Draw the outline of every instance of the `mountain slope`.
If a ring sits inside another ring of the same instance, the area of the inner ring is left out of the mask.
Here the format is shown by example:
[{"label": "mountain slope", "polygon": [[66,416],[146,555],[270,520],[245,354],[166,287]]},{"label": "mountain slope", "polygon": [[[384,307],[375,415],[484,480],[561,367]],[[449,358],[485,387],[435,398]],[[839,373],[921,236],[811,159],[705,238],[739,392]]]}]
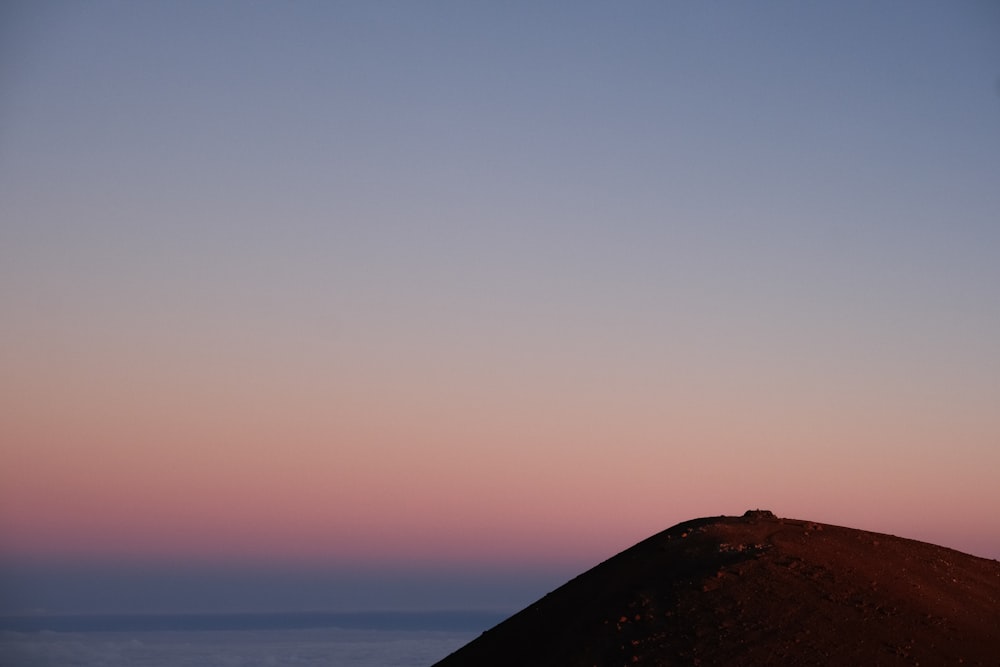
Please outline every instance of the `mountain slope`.
[{"label": "mountain slope", "polygon": [[969,664],[1000,665],[1000,563],[926,543],[848,528],[774,517],[770,512],[754,510],[741,517],[717,517],[687,521],[647,539],[588,571],[491,629],[440,662],[437,667],[644,665],[914,665]]}]

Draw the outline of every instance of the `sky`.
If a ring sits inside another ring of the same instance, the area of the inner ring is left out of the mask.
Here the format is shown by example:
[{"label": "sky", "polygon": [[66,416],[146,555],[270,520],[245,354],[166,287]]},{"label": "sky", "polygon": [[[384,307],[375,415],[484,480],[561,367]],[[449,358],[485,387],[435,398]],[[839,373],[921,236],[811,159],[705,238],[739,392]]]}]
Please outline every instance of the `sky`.
[{"label": "sky", "polygon": [[[12,610],[127,610],[268,607],[517,607],[639,540],[689,518],[767,508],[778,514],[890,533],[1000,559],[1000,40],[1000,8],[993,2],[142,2],[6,2],[0,9],[0,581]],[[96,591],[132,591],[131,600],[98,597]],[[248,586],[219,583],[223,571]]]}]

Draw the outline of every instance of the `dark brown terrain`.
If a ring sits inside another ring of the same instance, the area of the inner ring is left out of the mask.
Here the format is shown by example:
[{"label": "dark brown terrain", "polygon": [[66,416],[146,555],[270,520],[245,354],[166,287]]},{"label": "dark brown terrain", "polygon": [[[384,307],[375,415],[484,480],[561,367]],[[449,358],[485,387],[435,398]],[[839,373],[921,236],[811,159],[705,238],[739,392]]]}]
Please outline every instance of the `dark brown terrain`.
[{"label": "dark brown terrain", "polygon": [[741,517],[704,518],[683,523],[647,539],[582,574],[480,636],[439,663],[437,667],[645,665],[1000,665],[1000,563],[931,544],[848,528],[774,517],[770,512],[754,510]]}]

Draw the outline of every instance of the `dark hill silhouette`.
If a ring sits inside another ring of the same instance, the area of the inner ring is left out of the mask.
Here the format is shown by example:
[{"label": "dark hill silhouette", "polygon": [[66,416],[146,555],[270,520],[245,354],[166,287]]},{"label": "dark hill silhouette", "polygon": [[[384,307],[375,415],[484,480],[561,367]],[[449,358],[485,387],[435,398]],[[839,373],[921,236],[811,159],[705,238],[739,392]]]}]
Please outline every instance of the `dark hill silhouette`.
[{"label": "dark hill silhouette", "polygon": [[443,660],[435,667],[678,665],[1000,665],[1000,563],[931,544],[849,528],[775,517],[771,512],[754,510],[741,517],[704,518],[685,522],[645,540],[584,573],[488,631]]}]

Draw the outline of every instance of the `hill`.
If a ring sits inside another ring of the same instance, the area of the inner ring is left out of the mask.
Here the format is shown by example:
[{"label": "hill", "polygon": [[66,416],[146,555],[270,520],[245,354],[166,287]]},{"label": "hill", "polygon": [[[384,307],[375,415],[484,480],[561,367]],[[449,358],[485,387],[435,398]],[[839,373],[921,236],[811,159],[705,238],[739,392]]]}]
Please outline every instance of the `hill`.
[{"label": "hill", "polygon": [[702,518],[682,523],[645,540],[589,570],[498,625],[438,663],[436,667],[647,665],[932,665],[959,664],[1000,665],[1000,563],[923,542],[849,528],[775,517],[770,511],[751,510],[741,517]]}]

